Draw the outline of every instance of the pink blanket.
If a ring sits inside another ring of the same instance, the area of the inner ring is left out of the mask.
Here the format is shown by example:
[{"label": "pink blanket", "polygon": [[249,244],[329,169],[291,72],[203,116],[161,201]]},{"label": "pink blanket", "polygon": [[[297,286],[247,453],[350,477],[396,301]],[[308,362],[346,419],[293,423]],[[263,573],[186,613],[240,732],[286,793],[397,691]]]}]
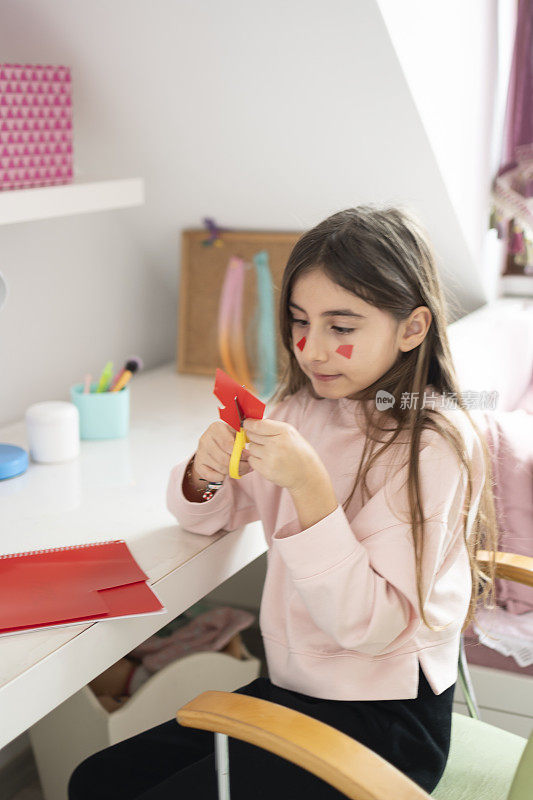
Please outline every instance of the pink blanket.
[{"label": "pink blanket", "polygon": [[[511,411],[475,411],[471,414],[486,437],[491,456],[496,512],[500,531],[499,550],[533,557],[533,414],[526,409],[533,396],[530,389],[521,407]],[[533,591],[531,587],[506,580],[497,579],[496,586],[497,605],[514,614],[520,614],[533,610]]]}]

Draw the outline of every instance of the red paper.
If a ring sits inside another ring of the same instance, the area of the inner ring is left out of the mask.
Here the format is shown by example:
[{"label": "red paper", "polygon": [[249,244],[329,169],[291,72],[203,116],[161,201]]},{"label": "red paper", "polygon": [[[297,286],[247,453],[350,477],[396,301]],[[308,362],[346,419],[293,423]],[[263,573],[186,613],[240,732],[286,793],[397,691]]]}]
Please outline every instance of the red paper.
[{"label": "red paper", "polygon": [[214,395],[224,404],[225,408],[219,408],[219,417],[238,432],[240,429],[240,421],[236,405],[234,401],[236,397],[245,418],[258,419],[262,419],[266,405],[262,402],[246,389],[235,381],[221,369],[217,367],[215,380]]},{"label": "red paper", "polygon": [[70,624],[77,622],[145,614],[165,610],[147,583],[147,577],[133,557],[124,541],[117,540],[108,542],[0,556],[0,635],[50,626]]}]

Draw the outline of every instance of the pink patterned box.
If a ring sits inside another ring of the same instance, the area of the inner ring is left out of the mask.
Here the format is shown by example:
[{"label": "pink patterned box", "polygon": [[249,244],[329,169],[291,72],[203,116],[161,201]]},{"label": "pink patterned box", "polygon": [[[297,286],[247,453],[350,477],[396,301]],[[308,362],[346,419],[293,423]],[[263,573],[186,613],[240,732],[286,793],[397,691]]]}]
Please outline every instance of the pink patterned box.
[{"label": "pink patterned box", "polygon": [[71,75],[69,67],[63,66],[0,63],[0,191],[70,183],[73,179],[73,161]]}]

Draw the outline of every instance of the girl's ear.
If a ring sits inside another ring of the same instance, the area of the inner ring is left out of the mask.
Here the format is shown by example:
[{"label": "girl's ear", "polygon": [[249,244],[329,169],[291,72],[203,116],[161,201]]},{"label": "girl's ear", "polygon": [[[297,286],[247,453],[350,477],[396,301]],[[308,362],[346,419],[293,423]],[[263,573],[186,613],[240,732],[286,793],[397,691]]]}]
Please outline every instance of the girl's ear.
[{"label": "girl's ear", "polygon": [[430,326],[432,319],[431,311],[426,306],[420,306],[413,311],[407,320],[401,323],[403,331],[400,335],[399,349],[403,351],[409,351],[419,345],[424,339]]}]

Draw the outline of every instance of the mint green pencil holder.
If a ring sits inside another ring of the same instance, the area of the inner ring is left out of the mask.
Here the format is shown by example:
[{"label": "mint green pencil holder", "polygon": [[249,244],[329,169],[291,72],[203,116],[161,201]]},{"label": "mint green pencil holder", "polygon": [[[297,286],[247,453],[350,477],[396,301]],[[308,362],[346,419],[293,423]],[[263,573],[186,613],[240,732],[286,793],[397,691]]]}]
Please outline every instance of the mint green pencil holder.
[{"label": "mint green pencil holder", "polygon": [[84,394],[84,387],[82,383],[74,385],[70,389],[71,402],[78,408],[80,425],[80,440],[121,438],[127,436],[129,429],[130,403],[130,394],[128,385],[116,392],[104,392],[96,393],[97,383],[91,384],[91,392]]}]

